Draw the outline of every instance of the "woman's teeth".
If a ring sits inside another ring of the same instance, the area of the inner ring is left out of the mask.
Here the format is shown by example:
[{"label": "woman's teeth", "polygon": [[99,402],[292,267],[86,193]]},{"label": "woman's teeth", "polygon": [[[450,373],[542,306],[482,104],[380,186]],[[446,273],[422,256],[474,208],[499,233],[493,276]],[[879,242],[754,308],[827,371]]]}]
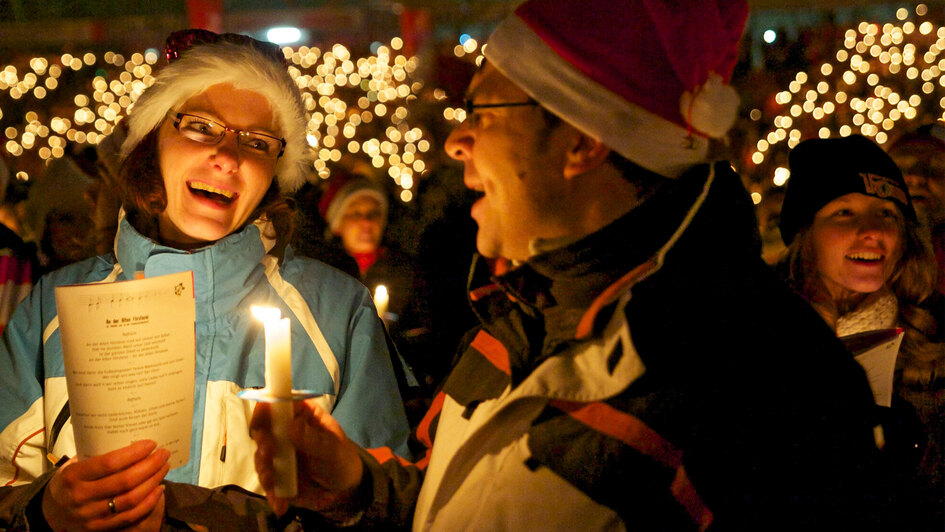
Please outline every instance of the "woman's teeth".
[{"label": "woman's teeth", "polygon": [[877,253],[867,252],[859,252],[845,256],[849,259],[860,261],[877,261],[882,260],[882,255]]},{"label": "woman's teeth", "polygon": [[234,199],[235,193],[227,190],[218,188],[202,182],[192,182],[187,184],[190,190],[203,196],[223,203],[229,203]]}]

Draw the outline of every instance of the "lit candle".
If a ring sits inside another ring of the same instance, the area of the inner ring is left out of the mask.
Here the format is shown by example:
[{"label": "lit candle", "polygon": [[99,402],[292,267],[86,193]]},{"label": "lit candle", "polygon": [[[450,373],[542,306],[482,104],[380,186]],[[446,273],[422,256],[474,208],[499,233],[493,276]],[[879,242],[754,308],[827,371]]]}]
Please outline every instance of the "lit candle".
[{"label": "lit candle", "polygon": [[297,496],[297,482],[295,449],[289,438],[289,427],[293,418],[291,349],[289,318],[281,318],[281,313],[277,308],[263,307],[253,305],[251,309],[255,317],[263,322],[265,331],[265,368],[266,390],[270,396],[280,399],[271,404],[271,426],[275,444],[273,459],[273,465],[275,472],[275,485],[273,490],[276,497],[289,498]]},{"label": "lit candle", "polygon": [[378,285],[375,290],[373,299],[378,315],[383,319],[387,309],[389,301],[389,294],[386,285]]}]

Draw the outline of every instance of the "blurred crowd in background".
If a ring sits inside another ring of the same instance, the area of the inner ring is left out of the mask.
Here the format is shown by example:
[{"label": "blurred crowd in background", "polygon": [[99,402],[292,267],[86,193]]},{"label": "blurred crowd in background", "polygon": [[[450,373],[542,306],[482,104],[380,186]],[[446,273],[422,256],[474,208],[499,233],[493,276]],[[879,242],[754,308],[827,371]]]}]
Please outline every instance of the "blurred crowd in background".
[{"label": "blurred crowd in background", "polygon": [[[446,157],[441,146],[451,127],[463,118],[463,90],[481,58],[475,37],[484,38],[490,28],[481,26],[481,35],[441,38],[436,30],[418,49],[416,39],[394,37],[389,44],[374,42],[366,49],[321,42],[319,47],[295,47],[293,61],[312,116],[309,141],[318,155],[308,183],[295,195],[301,222],[294,247],[297,253],[317,257],[361,279],[373,292],[379,284],[388,288],[390,304],[385,316],[392,335],[424,386],[433,387],[448,369],[460,336],[476,321],[466,301],[467,274],[475,248],[475,226],[468,213],[474,197],[463,185],[461,166]],[[942,10],[934,3],[874,10],[888,19],[855,23],[838,20],[828,12],[802,27],[771,28],[759,43],[760,21],[747,33],[733,81],[742,96],[741,117],[718,154],[730,160],[754,196],[767,261],[774,263],[783,247],[777,230],[787,154],[801,139],[862,133],[888,149],[902,136],[919,134],[914,145],[930,147],[939,157],[902,162],[917,202],[930,228],[938,227],[936,252],[941,259],[942,191],[941,141],[945,89],[941,75],[945,46]],[[8,50],[0,63],[0,132],[5,135],[0,152],[0,220],[7,229],[4,246],[26,260],[28,275],[7,272],[7,283],[22,287],[45,272],[110,249],[118,208],[114,182],[121,136],[120,119],[128,103],[117,106],[126,86],[147,78],[151,63],[157,70],[164,59],[147,58],[145,50],[124,50],[124,62],[113,52],[81,61],[78,49],[43,55],[46,64],[36,64],[37,53],[24,47]],[[15,299],[24,292],[19,288],[4,297]],[[343,73],[360,79],[328,79]],[[387,86],[371,85],[377,79],[387,79]],[[95,86],[106,82],[111,92]]]}]

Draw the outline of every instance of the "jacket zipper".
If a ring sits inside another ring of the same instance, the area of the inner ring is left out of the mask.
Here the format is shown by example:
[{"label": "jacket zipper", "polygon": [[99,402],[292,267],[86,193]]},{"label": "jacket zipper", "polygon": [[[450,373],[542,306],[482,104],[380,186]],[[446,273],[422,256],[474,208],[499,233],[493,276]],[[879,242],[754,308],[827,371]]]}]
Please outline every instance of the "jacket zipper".
[{"label": "jacket zipper", "polygon": [[227,410],[226,403],[225,399],[222,403],[223,425],[223,438],[221,450],[219,457],[221,463],[225,463],[226,458],[227,446]]}]

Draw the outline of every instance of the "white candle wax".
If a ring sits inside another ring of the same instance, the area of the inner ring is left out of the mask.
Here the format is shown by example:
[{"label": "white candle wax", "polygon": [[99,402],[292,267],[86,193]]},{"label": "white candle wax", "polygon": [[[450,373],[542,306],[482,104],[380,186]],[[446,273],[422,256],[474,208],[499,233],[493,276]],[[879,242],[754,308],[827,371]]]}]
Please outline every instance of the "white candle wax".
[{"label": "white candle wax", "polygon": [[[280,398],[292,399],[292,376],[290,322],[288,318],[280,318],[281,314],[278,309],[254,306],[252,309],[255,316],[263,321],[265,333],[265,367],[266,389],[270,395]],[[271,425],[275,446],[273,457],[273,465],[275,476],[274,495],[283,498],[291,498],[297,495],[296,451],[289,438],[289,430],[294,413],[292,400],[274,402],[271,406]]]},{"label": "white candle wax", "polygon": [[294,414],[293,402],[289,401],[271,403],[271,424],[275,445],[273,456],[273,466],[275,477],[273,492],[275,496],[286,499],[295,497],[298,493],[297,484],[297,470],[295,449],[289,437],[289,430]]},{"label": "white candle wax", "polygon": [[292,368],[290,330],[290,322],[289,317],[275,320],[270,319],[264,320],[265,333],[266,387],[272,395],[282,398],[290,398],[292,393]]},{"label": "white candle wax", "polygon": [[378,315],[383,319],[389,303],[389,295],[387,287],[384,285],[378,285],[375,290],[373,299]]}]

